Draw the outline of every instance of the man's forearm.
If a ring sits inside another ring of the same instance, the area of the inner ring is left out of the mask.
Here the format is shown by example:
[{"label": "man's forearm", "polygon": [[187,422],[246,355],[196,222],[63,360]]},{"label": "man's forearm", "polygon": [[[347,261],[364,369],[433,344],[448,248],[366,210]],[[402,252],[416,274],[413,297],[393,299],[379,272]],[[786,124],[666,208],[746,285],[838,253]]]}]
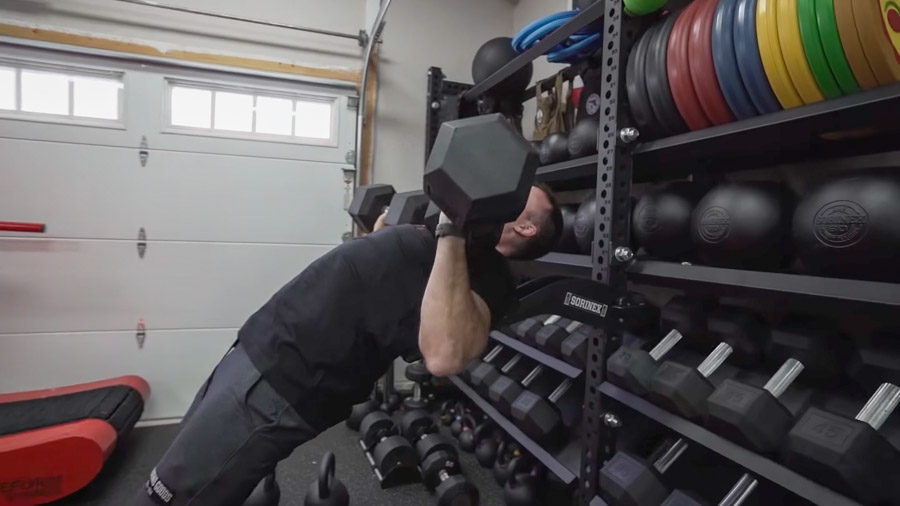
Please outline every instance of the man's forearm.
[{"label": "man's forearm", "polygon": [[472,293],[468,273],[465,240],[455,237],[446,237],[438,240],[435,262],[426,288],[422,305],[419,344],[429,370],[438,377],[458,373],[467,361],[479,354],[485,347],[490,324],[490,316],[485,304]]}]

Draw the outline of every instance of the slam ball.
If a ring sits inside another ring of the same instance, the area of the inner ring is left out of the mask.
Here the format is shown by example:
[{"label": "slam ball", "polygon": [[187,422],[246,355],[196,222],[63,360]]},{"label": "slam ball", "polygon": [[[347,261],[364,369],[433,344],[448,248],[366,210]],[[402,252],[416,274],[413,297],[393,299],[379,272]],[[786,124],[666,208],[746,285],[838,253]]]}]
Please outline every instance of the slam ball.
[{"label": "slam ball", "polygon": [[561,162],[567,160],[569,156],[568,147],[568,137],[566,133],[562,132],[558,132],[550,135],[542,141],[539,153],[541,165],[548,165]]},{"label": "slam ball", "polygon": [[577,211],[574,223],[574,235],[580,251],[585,254],[590,254],[592,251],[592,245],[594,234],[594,225],[597,212],[597,204],[595,199],[595,195],[591,195],[581,203]]},{"label": "slam ball", "polygon": [[[472,63],[472,76],[475,84],[482,82],[519,55],[512,47],[512,39],[508,37],[497,37],[486,42],[478,49]],[[533,63],[529,63],[508,77],[492,89],[491,93],[497,96],[508,94],[517,94],[523,92],[528,86],[532,79],[533,69]]]},{"label": "slam ball", "polygon": [[857,277],[882,280],[888,278],[892,280],[899,278],[897,263],[900,258],[900,177],[868,175],[840,179],[825,183],[802,199],[796,210],[793,221],[793,235],[798,257],[806,270],[826,275]]},{"label": "slam ball", "polygon": [[790,255],[790,228],[795,202],[794,194],[781,183],[755,183],[734,183],[721,185],[711,190],[698,204],[692,214],[692,239],[697,255],[703,263],[716,266],[755,269],[773,269],[782,266]]},{"label": "slam ball", "polygon": [[588,117],[578,122],[568,136],[568,154],[573,159],[589,156],[597,153],[599,122],[598,117]]},{"label": "slam ball", "polygon": [[678,257],[687,254],[692,249],[691,226],[691,216],[695,206],[703,195],[703,189],[694,183],[674,183],[662,189],[646,193],[637,203],[632,214],[632,223],[634,238],[649,254],[664,258]]}]

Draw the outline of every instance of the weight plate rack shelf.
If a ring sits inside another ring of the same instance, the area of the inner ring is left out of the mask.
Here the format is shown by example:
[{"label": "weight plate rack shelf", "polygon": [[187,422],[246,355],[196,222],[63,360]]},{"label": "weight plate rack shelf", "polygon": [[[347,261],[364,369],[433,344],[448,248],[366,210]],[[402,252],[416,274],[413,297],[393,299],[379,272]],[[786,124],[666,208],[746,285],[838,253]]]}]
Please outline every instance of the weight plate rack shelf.
[{"label": "weight plate rack shelf", "polygon": [[[552,253],[534,261],[514,262],[514,270],[535,280],[565,278],[566,283],[550,281],[521,303],[511,321],[539,314],[559,314],[604,329],[603,337],[590,339],[585,374],[585,399],[581,443],[581,470],[567,468],[577,479],[580,505],[602,505],[597,471],[612,454],[611,433],[603,422],[605,413],[618,409],[632,410],[720,455],[757,477],[815,504],[856,504],[855,502],[774,462],[727,441],[697,425],[663,411],[644,400],[605,382],[607,352],[616,349],[622,325],[627,326],[632,314],[609,305],[614,317],[596,319],[565,306],[563,298],[567,292],[604,301],[624,296],[633,284],[681,289],[703,293],[781,301],[820,312],[835,311],[877,314],[881,320],[900,321],[900,284],[703,266],[639,257],[617,260],[614,251],[631,245],[631,184],[682,179],[688,176],[714,178],[725,173],[807,161],[833,159],[895,151],[900,125],[894,117],[900,108],[900,82],[839,97],[664,138],[630,138],[623,130],[636,127],[626,91],[625,72],[632,48],[660,14],[637,17],[626,14],[623,0],[599,0],[478,85],[429,80],[428,112],[430,146],[441,122],[476,114],[478,99],[507,77],[589,23],[602,19],[604,43],[600,58],[602,78],[598,154],[538,168],[536,179],[558,191],[594,189],[598,203],[592,255]],[[517,439],[525,436],[459,379],[452,380],[464,393]],[[692,3],[688,0],[669,0],[664,9],[676,13]],[[547,451],[519,440],[528,450],[553,458]],[[506,344],[516,341],[494,333],[492,340]],[[594,285],[615,295],[591,294]],[[564,71],[568,77],[582,69],[574,66]],[[439,69],[433,66],[428,75],[443,77]],[[533,87],[524,94],[526,100],[535,96]]]}]

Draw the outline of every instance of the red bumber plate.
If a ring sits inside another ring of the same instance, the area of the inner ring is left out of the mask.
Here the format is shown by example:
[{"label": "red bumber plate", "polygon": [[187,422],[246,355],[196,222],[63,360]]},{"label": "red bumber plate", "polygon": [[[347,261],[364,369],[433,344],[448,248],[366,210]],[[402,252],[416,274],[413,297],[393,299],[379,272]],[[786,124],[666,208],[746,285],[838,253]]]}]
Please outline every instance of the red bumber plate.
[{"label": "red bumber plate", "polygon": [[685,122],[691,130],[700,130],[713,125],[702,109],[694,87],[690,73],[688,47],[690,31],[699,2],[693,2],[683,10],[676,21],[668,42],[667,70],[671,91],[678,110]]},{"label": "red bumber plate", "polygon": [[720,125],[736,120],[721,91],[714,66],[712,43],[712,29],[716,8],[718,4],[718,0],[695,0],[696,12],[690,31],[688,46],[690,73],[702,109],[713,124]]}]

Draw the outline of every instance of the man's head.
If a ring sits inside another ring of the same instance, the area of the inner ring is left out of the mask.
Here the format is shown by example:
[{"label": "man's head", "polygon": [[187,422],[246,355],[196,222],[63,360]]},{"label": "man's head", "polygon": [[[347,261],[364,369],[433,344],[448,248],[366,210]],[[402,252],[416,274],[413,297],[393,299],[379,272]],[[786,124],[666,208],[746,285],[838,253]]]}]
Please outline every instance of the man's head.
[{"label": "man's head", "polygon": [[515,221],[504,225],[501,237],[496,248],[504,256],[511,259],[535,259],[548,253],[557,241],[563,227],[561,211],[550,189],[546,185],[538,184],[531,187],[530,194],[525,208]]}]

